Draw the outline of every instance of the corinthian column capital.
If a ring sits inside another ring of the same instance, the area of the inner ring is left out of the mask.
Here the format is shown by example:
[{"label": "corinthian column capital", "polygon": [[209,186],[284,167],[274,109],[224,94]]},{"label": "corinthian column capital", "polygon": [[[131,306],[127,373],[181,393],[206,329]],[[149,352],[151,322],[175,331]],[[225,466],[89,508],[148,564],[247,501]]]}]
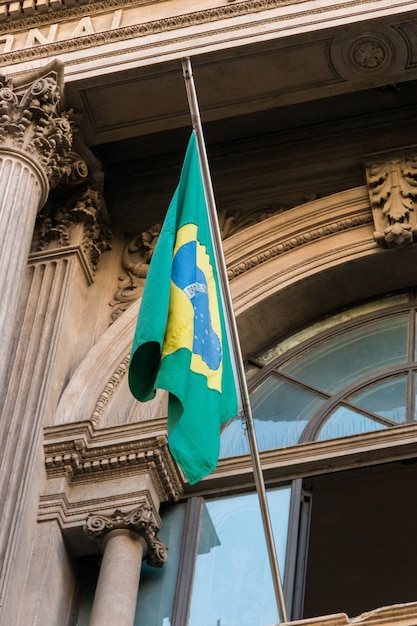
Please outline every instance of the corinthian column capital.
[{"label": "corinthian column capital", "polygon": [[24,153],[26,157],[35,161],[46,177],[51,188],[55,187],[63,177],[67,179],[72,176],[73,160],[71,153],[73,130],[72,111],[59,112],[58,105],[61,97],[60,90],[55,75],[51,73],[37,79],[21,94],[12,81],[0,76],[0,151],[5,152],[12,152]]}]

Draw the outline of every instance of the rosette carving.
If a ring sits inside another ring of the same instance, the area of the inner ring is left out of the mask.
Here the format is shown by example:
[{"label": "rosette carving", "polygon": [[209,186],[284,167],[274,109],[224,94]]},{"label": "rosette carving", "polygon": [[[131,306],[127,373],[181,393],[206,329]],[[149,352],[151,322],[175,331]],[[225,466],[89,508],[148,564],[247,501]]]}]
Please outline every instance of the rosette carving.
[{"label": "rosette carving", "polygon": [[154,520],[153,512],[151,507],[145,505],[135,509],[127,514],[119,510],[114,511],[113,515],[90,514],[87,519],[84,526],[84,532],[92,539],[96,541],[101,545],[105,537],[113,531],[120,530],[129,530],[137,533],[145,540],[147,547],[146,560],[149,565],[155,567],[161,567],[167,559],[167,548],[156,535],[159,529]]},{"label": "rosette carving", "polygon": [[60,100],[60,91],[56,80],[50,75],[37,80],[29,87],[23,95],[18,95],[15,91],[12,81],[0,76],[0,146],[8,147],[22,151],[33,157],[44,171],[48,179],[51,188],[56,187],[62,179],[71,179],[74,175],[73,167],[74,163],[71,154],[73,131],[72,111],[58,113],[58,104]]},{"label": "rosette carving", "polygon": [[370,200],[374,219],[375,228],[374,237],[379,244],[385,247],[403,247],[411,244],[417,239],[417,222],[416,211],[417,189],[417,155],[408,155],[404,156],[393,156],[371,164],[367,166],[367,177]]}]

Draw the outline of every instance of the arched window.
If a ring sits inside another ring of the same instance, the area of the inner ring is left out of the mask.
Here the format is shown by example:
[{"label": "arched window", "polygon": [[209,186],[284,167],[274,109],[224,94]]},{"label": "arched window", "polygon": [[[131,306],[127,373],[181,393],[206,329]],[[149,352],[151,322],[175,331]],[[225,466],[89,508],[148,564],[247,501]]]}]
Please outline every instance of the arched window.
[{"label": "arched window", "polygon": [[[416,421],[415,406],[417,365],[415,343],[416,303],[405,293],[363,305],[327,318],[282,341],[251,359],[249,369],[252,410],[260,452],[314,441],[320,441],[391,428]],[[240,420],[231,420],[222,433],[221,457],[235,456],[248,453],[248,442]]]}]

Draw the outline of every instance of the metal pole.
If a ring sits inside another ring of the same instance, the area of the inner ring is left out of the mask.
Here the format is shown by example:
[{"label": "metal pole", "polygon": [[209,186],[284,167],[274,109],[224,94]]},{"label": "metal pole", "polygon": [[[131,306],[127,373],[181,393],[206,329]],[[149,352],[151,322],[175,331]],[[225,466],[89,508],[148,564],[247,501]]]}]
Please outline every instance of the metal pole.
[{"label": "metal pole", "polygon": [[191,63],[189,58],[185,58],[181,61],[193,128],[195,130],[206,197],[209,217],[218,267],[218,272],[223,294],[225,311],[229,326],[230,338],[232,349],[236,364],[236,372],[240,388],[242,408],[247,430],[256,488],[258,496],[274,588],[278,611],[281,623],[286,622],[287,618],[281,581],[265,488],[253,420],[239,339],[223,251],[214,195],[209,168],[198,104]]}]

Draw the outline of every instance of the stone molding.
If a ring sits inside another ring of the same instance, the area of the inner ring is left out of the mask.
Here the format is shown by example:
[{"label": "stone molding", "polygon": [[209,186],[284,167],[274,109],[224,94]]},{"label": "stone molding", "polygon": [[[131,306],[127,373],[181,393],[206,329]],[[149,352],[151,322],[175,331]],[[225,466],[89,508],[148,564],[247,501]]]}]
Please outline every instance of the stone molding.
[{"label": "stone molding", "polygon": [[0,76],[0,149],[11,150],[24,153],[28,157],[32,158],[47,177],[51,188],[56,187],[64,177],[68,179],[72,177],[74,161],[71,154],[73,130],[72,112],[58,112],[58,105],[61,95],[55,68],[51,71],[46,70],[44,76],[37,78],[22,95],[17,93],[11,80]]},{"label": "stone molding", "polygon": [[108,402],[123,378],[127,373],[130,359],[130,355],[127,355],[116,369],[109,380],[97,401],[91,417],[91,420],[94,425],[98,425]]},{"label": "stone molding", "polygon": [[415,626],[416,622],[417,608],[417,603],[408,603],[404,604],[399,604],[380,608],[364,613],[357,617],[351,618],[342,613],[291,622],[291,626],[387,626]]},{"label": "stone molding", "polygon": [[[245,249],[238,246],[236,238],[229,240],[230,244],[234,243],[235,253],[232,258],[228,258],[228,277],[231,282],[249,271],[279,256],[333,235],[372,223],[372,217],[368,208],[357,206],[355,202],[348,199],[338,201],[339,194],[334,195],[335,202],[333,206],[329,206],[330,198],[317,200],[291,209],[291,220],[286,219],[286,214],[281,221],[278,214],[254,227],[258,230],[253,239],[255,243],[248,251],[247,243]],[[256,250],[256,240],[263,243],[260,250]],[[268,233],[266,240],[260,235],[261,231]],[[354,193],[356,190],[349,190],[345,196]],[[323,213],[322,207],[326,203],[326,209]],[[225,251],[227,257],[228,244],[226,244]],[[303,217],[298,216],[302,211]],[[239,232],[236,237],[240,237]]]},{"label": "stone molding", "polygon": [[[96,518],[89,525],[91,530],[101,528],[105,532],[117,527],[118,522],[111,517],[115,510],[128,510],[141,508],[151,516],[152,525],[147,528],[151,533],[145,536],[152,554],[158,553],[159,547],[153,540],[152,529],[161,527],[158,511],[161,502],[177,501],[183,490],[182,478],[168,451],[165,419],[155,420],[145,429],[139,424],[130,424],[122,426],[96,430],[90,421],[45,428],[44,440],[46,482],[44,493],[39,497],[38,522],[57,522],[65,535],[66,541],[72,554],[76,556],[92,553],[94,546],[83,530],[88,516]],[[106,522],[102,516],[111,516]]]},{"label": "stone molding", "polygon": [[[38,29],[49,25],[53,26],[78,19],[79,23],[74,22],[74,31],[58,41],[39,42],[20,45],[16,50],[12,50],[13,43],[7,44],[1,58],[4,65],[18,64],[38,58],[51,57],[128,40],[138,39],[191,28],[196,28],[218,22],[227,22],[219,30],[230,40],[230,34],[243,26],[228,25],[229,21],[244,20],[243,29],[252,28],[255,23],[245,24],[252,15],[257,15],[256,24],[264,30],[277,33],[277,22],[295,19],[300,24],[304,24],[307,30],[315,15],[315,21],[330,26],[335,17],[329,14],[335,7],[331,6],[303,9],[303,0],[230,0],[219,6],[212,8],[204,8],[186,13],[162,16],[158,19],[146,21],[138,19],[136,24],[134,14],[130,15],[126,26],[121,26],[123,12],[160,2],[161,0],[150,2],[129,2],[125,0],[111,0],[107,2],[90,2],[86,0],[59,0],[32,0],[33,6],[26,1],[26,7],[31,6],[33,14],[22,17],[18,10],[19,2],[11,3],[16,10],[11,13],[6,3],[0,10],[0,32],[13,39],[13,34],[33,28]],[[365,9],[358,9],[356,0],[338,3],[337,8],[346,12],[346,17],[357,14],[358,10],[363,14]],[[114,15],[106,29],[99,25],[97,33],[90,19],[96,16],[110,15],[112,11]],[[179,35],[172,40],[182,47],[184,42],[201,37],[201,33],[192,35],[188,33],[185,39]],[[382,9],[370,2],[368,6],[368,13],[376,18]],[[409,7],[414,9],[412,0],[408,0]],[[285,28],[294,28],[286,24]]]},{"label": "stone molding", "polygon": [[[21,3],[9,0],[0,8],[0,22],[9,21],[0,25],[0,32],[12,28],[16,30],[50,23],[62,16],[68,19],[97,14],[114,9],[136,6],[144,6],[154,4],[165,0],[139,0],[135,2],[123,0],[113,0],[98,2],[89,0],[67,0],[32,0],[32,2]],[[204,9],[155,21],[148,22],[142,29],[142,34],[150,34],[164,30],[170,30],[184,26],[192,26],[207,22],[250,14],[254,11],[265,11],[301,2],[304,0],[246,0],[242,1],[228,0],[226,4],[212,9]]]},{"label": "stone molding", "polygon": [[[47,479],[64,477],[69,484],[83,484],[105,480],[111,480],[146,472],[150,475],[160,501],[177,500],[182,492],[182,481],[168,449],[165,420],[151,420],[145,429],[142,422],[104,429],[95,429],[93,424],[88,421],[46,428],[44,448]],[[150,432],[160,433],[155,435]]]},{"label": "stone molding", "polygon": [[411,245],[417,238],[417,153],[395,154],[383,156],[366,165],[366,171],[369,195],[375,227],[374,237],[377,243],[383,247],[396,248]]},{"label": "stone molding", "polygon": [[107,539],[111,533],[127,530],[139,535],[145,540],[146,546],[146,560],[149,565],[153,567],[161,567],[167,559],[168,552],[167,548],[160,539],[156,536],[161,527],[157,524],[151,507],[145,505],[138,507],[132,511],[125,513],[117,509],[110,515],[106,515],[94,513],[88,515],[84,527],[84,531],[89,538],[97,542],[100,547],[103,547]]},{"label": "stone molding", "polygon": [[[383,462],[395,461],[415,457],[417,453],[417,424],[411,424],[396,428],[364,434],[359,437],[351,436],[333,440],[311,442],[280,449],[261,452],[261,459],[265,479],[275,481],[278,475],[281,485],[291,480],[307,476],[351,469],[365,465],[378,465]],[[198,484],[190,489],[197,495],[201,491],[205,493],[210,490],[230,486],[230,476],[239,476],[239,487],[254,488],[252,462],[249,454],[238,457],[220,459],[216,470],[202,481],[203,488]]]}]

